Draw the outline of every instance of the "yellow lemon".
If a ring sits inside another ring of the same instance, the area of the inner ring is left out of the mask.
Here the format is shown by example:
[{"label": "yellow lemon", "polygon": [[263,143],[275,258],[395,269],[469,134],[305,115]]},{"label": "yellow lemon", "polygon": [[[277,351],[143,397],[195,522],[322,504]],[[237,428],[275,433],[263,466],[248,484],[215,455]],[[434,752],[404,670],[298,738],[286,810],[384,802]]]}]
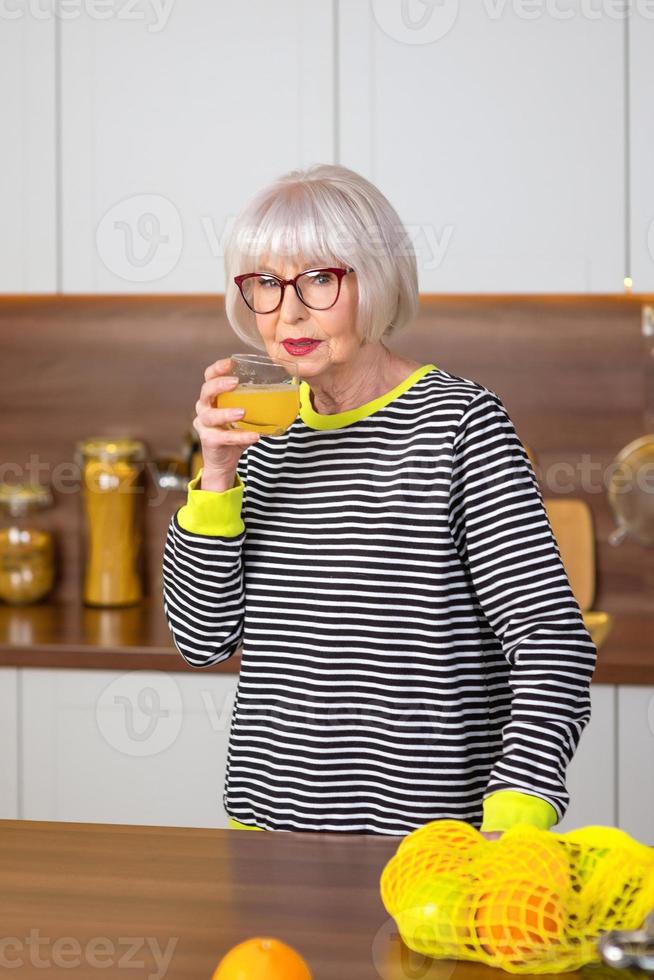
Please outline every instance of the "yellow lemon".
[{"label": "yellow lemon", "polygon": [[477,830],[465,822],[451,819],[440,819],[426,824],[414,831],[402,840],[395,854],[386,865],[381,876],[381,896],[385,909],[393,916],[403,902],[403,896],[407,888],[413,887],[416,880],[429,876],[430,882],[441,876],[457,875],[462,885],[468,876],[468,865],[479,846],[485,844],[485,840]]},{"label": "yellow lemon", "polygon": [[480,843],[484,843],[484,838],[476,829],[466,822],[452,819],[440,819],[428,823],[418,828],[403,839],[398,848],[398,853],[417,846],[464,854]]},{"label": "yellow lemon", "polygon": [[451,875],[441,875],[434,877],[420,877],[405,887],[400,895],[394,917],[403,940],[414,951],[431,955],[452,953],[461,934],[461,926],[467,907],[464,885],[458,877]]}]

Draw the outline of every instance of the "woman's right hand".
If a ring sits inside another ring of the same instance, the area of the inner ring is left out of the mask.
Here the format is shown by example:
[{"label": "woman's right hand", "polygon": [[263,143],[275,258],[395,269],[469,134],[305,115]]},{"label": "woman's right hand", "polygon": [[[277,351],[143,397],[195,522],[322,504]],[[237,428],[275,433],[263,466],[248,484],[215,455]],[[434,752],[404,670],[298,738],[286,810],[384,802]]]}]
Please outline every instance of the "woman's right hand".
[{"label": "woman's right hand", "polygon": [[205,371],[205,382],[201,389],[200,396],[196,404],[196,418],[192,422],[201,442],[203,463],[202,488],[213,479],[226,484],[225,490],[233,486],[238,462],[245,449],[259,439],[258,433],[228,428],[227,423],[242,417],[238,409],[228,409],[214,408],[216,397],[221,392],[234,390],[239,380],[229,373],[232,366],[231,358],[226,358],[209,365]]}]

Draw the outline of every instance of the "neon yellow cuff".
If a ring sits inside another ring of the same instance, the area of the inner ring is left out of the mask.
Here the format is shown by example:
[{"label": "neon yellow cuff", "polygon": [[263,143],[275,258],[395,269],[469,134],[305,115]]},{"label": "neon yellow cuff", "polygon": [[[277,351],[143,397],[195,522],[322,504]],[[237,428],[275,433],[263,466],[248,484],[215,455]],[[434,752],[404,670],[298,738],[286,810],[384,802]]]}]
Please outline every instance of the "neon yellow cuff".
[{"label": "neon yellow cuff", "polygon": [[177,521],[181,528],[191,533],[208,536],[236,537],[244,531],[245,527],[241,514],[244,485],[238,473],[236,475],[236,485],[231,489],[221,492],[198,489],[201,480],[202,468],[188,485],[187,503],[177,511]]},{"label": "neon yellow cuff", "polygon": [[551,804],[539,797],[510,790],[503,790],[492,793],[483,800],[483,820],[480,830],[485,831],[506,831],[516,824],[525,823],[548,831],[559,819],[557,812]]},{"label": "neon yellow cuff", "polygon": [[247,825],[235,820],[234,818],[228,817],[228,821],[230,829],[238,829],[250,831],[262,831],[263,829],[256,826]]}]

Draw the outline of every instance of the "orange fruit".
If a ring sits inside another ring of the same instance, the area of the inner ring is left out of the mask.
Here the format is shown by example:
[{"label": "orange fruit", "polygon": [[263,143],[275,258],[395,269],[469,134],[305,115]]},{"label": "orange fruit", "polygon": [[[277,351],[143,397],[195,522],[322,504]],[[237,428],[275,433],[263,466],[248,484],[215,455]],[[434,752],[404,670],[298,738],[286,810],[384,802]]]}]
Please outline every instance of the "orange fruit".
[{"label": "orange fruit", "polygon": [[212,980],[313,980],[307,964],[297,951],[278,939],[267,937],[254,937],[240,943],[227,952],[218,964],[212,976]]},{"label": "orange fruit", "polygon": [[549,888],[522,881],[505,882],[493,890],[480,894],[476,903],[474,918],[476,935],[488,955],[500,954],[512,957],[517,957],[560,942],[564,926],[564,911],[560,896]]}]

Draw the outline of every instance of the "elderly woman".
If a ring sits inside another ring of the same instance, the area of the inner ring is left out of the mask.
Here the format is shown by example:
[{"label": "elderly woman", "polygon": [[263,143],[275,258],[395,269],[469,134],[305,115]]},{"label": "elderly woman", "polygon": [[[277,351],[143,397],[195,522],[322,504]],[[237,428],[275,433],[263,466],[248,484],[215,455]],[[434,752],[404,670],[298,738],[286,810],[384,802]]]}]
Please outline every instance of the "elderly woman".
[{"label": "elderly woman", "polygon": [[522,821],[548,829],[564,816],[569,802],[564,776],[590,714],[589,686],[597,654],[569,584],[528,456],[497,393],[475,381],[395,354],[383,342],[415,318],[418,310],[416,259],[398,215],[376,187],[346,167],[323,165],[287,174],[255,196],[235,221],[226,253],[226,313],[237,336],[283,365],[296,364],[301,380],[299,415],[281,437],[260,436],[233,428],[236,410],[214,408],[216,395],[234,386],[228,358],[207,367],[193,422],[202,444],[203,468],[189,486],[187,501],[171,519],[164,554],[164,609],[176,647],[189,665],[200,668],[226,661],[242,645],[242,660],[228,753],[224,803],[231,826],[251,829],[404,835],[429,821],[445,817],[466,821],[491,837]]}]

